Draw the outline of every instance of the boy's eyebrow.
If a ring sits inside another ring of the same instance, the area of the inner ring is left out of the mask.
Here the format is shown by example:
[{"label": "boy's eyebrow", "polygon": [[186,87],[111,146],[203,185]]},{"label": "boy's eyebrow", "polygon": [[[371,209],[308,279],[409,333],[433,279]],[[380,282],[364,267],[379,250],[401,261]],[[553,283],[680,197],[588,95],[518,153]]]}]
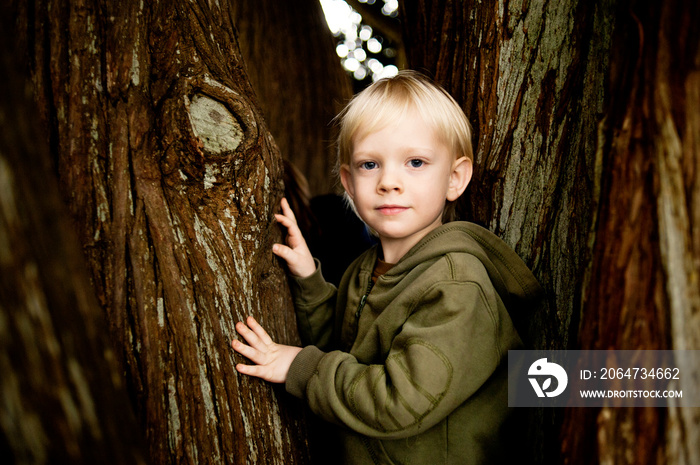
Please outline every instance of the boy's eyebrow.
[{"label": "boy's eyebrow", "polygon": [[[421,147],[411,146],[399,148],[400,152],[405,153],[410,155],[413,152],[423,153],[428,152],[431,154],[435,152],[434,148],[429,146]],[[368,155],[380,154],[383,152],[380,150],[353,150],[350,154],[352,158],[352,156]]]}]

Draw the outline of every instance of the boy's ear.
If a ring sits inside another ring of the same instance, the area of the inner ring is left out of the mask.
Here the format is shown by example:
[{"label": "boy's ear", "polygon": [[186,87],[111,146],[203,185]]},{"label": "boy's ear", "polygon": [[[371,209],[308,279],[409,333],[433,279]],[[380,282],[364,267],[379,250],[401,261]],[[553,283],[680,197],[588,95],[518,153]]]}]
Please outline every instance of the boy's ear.
[{"label": "boy's ear", "polygon": [[456,160],[455,160],[452,166],[452,172],[450,176],[450,181],[447,194],[447,200],[452,201],[457,200],[462,194],[471,180],[473,167],[472,160],[466,157],[462,157]]},{"label": "boy's ear", "polygon": [[344,164],[340,166],[340,176],[341,182],[346,192],[349,196],[351,200],[354,200],[354,187],[352,183],[350,169],[348,164]]}]

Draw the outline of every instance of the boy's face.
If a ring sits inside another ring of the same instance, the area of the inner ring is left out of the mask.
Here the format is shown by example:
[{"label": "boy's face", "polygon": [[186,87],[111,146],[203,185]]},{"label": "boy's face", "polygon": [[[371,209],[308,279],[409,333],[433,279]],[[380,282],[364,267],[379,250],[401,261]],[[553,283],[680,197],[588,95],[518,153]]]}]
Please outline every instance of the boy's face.
[{"label": "boy's face", "polygon": [[465,189],[471,176],[471,161],[464,157],[456,160],[448,147],[439,140],[433,130],[427,125],[416,111],[411,111],[403,118],[377,131],[353,139],[353,151],[349,165],[341,166],[341,180],[362,219],[378,234],[384,253],[384,259],[389,262],[396,262],[427,233],[442,224],[442,216],[446,201],[456,200]]}]

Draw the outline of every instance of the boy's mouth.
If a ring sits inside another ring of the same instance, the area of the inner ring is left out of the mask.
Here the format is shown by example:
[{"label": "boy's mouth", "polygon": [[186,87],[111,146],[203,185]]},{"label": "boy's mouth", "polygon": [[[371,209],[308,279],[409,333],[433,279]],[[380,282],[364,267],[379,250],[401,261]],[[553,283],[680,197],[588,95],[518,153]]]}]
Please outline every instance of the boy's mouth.
[{"label": "boy's mouth", "polygon": [[403,206],[395,205],[382,205],[378,207],[377,206],[377,210],[384,215],[390,216],[399,214],[407,210],[409,208]]}]

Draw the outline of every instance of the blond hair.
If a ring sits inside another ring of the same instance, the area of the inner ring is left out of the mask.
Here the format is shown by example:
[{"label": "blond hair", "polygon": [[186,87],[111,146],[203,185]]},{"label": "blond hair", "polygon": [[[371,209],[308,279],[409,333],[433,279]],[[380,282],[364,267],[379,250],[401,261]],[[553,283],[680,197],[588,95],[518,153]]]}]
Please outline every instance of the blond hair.
[{"label": "blond hair", "polygon": [[[450,94],[437,84],[422,74],[409,70],[403,70],[393,77],[380,79],[356,95],[336,118],[340,126],[337,141],[337,171],[342,166],[350,163],[353,150],[353,140],[360,138],[386,127],[390,122],[399,120],[412,110],[416,110],[435,133],[437,137],[450,151],[456,159],[463,157],[473,160],[473,152],[471,140],[472,135],[470,123],[459,105]],[[454,202],[447,202],[446,209],[443,221],[453,221]]]}]

